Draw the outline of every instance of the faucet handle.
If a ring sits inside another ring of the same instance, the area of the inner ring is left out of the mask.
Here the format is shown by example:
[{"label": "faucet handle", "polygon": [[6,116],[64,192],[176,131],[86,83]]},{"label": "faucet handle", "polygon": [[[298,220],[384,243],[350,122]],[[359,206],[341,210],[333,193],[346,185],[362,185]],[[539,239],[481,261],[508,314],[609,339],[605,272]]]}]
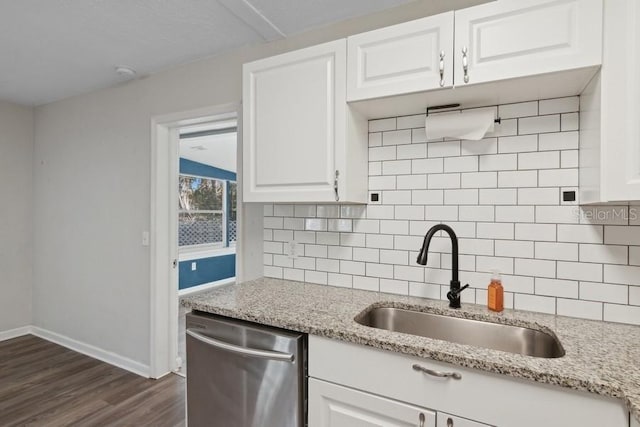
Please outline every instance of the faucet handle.
[{"label": "faucet handle", "polygon": [[459,308],[461,307],[460,300],[460,293],[464,290],[469,287],[469,284],[466,284],[466,285],[460,288],[451,290],[447,293],[447,297],[450,302],[449,307],[454,308]]}]

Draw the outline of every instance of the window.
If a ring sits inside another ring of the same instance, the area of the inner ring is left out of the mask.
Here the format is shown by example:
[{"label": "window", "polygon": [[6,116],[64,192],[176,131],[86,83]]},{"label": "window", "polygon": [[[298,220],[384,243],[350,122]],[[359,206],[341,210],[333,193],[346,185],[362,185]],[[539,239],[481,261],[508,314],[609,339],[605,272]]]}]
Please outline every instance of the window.
[{"label": "window", "polygon": [[233,202],[234,210],[227,208],[227,181],[194,176],[180,175],[179,180],[179,247],[204,245],[218,247],[228,246],[227,227],[227,210],[234,213],[234,224],[235,222],[235,199]]},{"label": "window", "polygon": [[229,214],[227,229],[228,231],[228,241],[230,246],[235,245],[236,241],[237,229],[237,182],[228,181],[228,198],[227,196],[228,203],[228,207],[227,207]]}]

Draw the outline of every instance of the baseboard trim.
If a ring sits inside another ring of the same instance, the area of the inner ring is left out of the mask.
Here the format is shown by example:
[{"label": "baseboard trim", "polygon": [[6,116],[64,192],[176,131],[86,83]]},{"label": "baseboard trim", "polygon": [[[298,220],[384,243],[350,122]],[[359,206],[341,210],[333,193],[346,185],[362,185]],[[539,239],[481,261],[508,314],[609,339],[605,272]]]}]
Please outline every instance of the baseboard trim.
[{"label": "baseboard trim", "polygon": [[25,326],[9,330],[4,331],[0,331],[0,342],[11,339],[30,334],[32,333],[32,326],[28,325],[29,326]]},{"label": "baseboard trim", "polygon": [[146,378],[150,378],[150,368],[149,366],[92,345],[81,342],[57,333],[35,326],[31,326],[29,333],[46,340],[107,363],[121,368]]}]

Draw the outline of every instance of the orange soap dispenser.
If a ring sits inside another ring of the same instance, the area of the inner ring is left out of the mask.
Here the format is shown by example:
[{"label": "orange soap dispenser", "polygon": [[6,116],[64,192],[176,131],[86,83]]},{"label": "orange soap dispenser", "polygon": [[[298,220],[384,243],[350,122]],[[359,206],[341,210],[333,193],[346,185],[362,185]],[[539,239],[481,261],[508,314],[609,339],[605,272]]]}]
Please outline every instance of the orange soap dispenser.
[{"label": "orange soap dispenser", "polygon": [[488,287],[488,308],[493,311],[498,312],[503,311],[504,307],[504,289],[502,285],[501,277],[500,273],[496,269],[492,273],[491,281]]}]

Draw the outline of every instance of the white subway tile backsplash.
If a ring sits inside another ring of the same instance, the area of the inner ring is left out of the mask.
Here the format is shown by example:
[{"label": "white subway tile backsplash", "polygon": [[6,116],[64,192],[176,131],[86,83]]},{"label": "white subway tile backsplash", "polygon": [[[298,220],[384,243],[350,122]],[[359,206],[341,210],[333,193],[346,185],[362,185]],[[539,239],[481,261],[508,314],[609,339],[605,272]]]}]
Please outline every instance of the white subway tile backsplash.
[{"label": "white subway tile backsplash", "polygon": [[394,175],[411,174],[411,160],[393,160],[391,161],[382,161],[382,175]]},{"label": "white subway tile backsplash", "polygon": [[579,132],[559,132],[557,133],[539,134],[539,151],[566,150],[577,150],[579,146]]},{"label": "white subway tile backsplash", "polygon": [[394,219],[394,206],[372,205],[367,207],[367,211],[366,215],[368,219]]},{"label": "white subway tile backsplash", "polygon": [[508,223],[477,223],[477,238],[502,239],[514,239],[514,224]]},{"label": "white subway tile backsplash", "polygon": [[478,205],[478,189],[456,189],[454,190],[444,190],[444,204],[449,205],[455,204],[456,205]]},{"label": "white subway tile backsplash", "polygon": [[487,221],[491,222],[495,220],[495,206],[459,206],[459,221],[472,221],[483,222]]},{"label": "white subway tile backsplash", "polygon": [[559,187],[557,186],[565,187],[578,186],[578,169],[552,169],[548,170],[540,170],[538,173],[538,185],[541,187]]},{"label": "white subway tile backsplash", "polygon": [[427,148],[427,154],[429,158],[455,156],[459,156],[461,152],[461,148],[460,141],[445,141],[443,142],[432,142],[428,143]]},{"label": "white subway tile backsplash", "polygon": [[633,306],[627,305],[622,305],[610,304],[604,303],[604,321],[624,323],[632,324],[636,325],[640,325],[640,307]]},{"label": "white subway tile backsplash", "polygon": [[340,237],[339,233],[329,232],[316,232],[316,243],[323,245],[339,245],[340,241]]},{"label": "white subway tile backsplash", "polygon": [[561,131],[577,131],[579,128],[579,113],[569,113],[567,114],[561,114]]},{"label": "white subway tile backsplash", "polygon": [[395,131],[390,131],[382,133],[382,145],[384,146],[391,145],[410,144],[412,135],[410,130],[397,130]]},{"label": "white subway tile backsplash", "polygon": [[500,105],[498,109],[498,114],[501,119],[506,119],[522,117],[534,116],[538,116],[538,101],[533,101],[529,102],[526,102],[510,104]]},{"label": "white subway tile backsplash", "polygon": [[578,150],[565,150],[561,152],[561,168],[578,168],[579,164],[579,154]]},{"label": "white subway tile backsplash", "polygon": [[[486,303],[490,271],[496,269],[502,272],[506,306],[584,318],[640,324],[640,217],[637,206],[599,206],[579,207],[577,202],[561,202],[561,191],[578,190],[579,101],[578,96],[489,107],[502,117],[502,122],[481,141],[435,140],[427,142],[424,127],[425,113],[369,121],[369,190],[381,194],[381,204],[363,205],[264,204],[264,274],[269,277],[286,278],[314,283],[444,299],[448,290],[452,263],[450,239],[441,231],[432,238],[426,267],[416,265],[416,258],[427,230],[438,223],[449,224],[458,234],[460,279],[472,287],[463,294],[463,302]],[[298,243],[297,257],[286,256],[292,239]]]},{"label": "white subway tile backsplash", "polygon": [[398,190],[413,189],[427,189],[427,174],[424,175],[401,175],[393,178],[397,178],[397,183],[396,187]]},{"label": "white subway tile backsplash", "polygon": [[[401,220],[424,220],[424,214],[425,208],[422,206],[414,205],[412,206],[396,206],[395,213],[395,218]],[[412,195],[412,200],[416,199],[415,192]]]},{"label": "white subway tile backsplash", "polygon": [[579,221],[579,211],[573,206],[536,206],[535,215],[535,219],[537,223],[552,223],[557,224],[561,223],[570,224],[577,224]]},{"label": "white subway tile backsplash", "polygon": [[557,315],[594,320],[603,320],[603,304],[598,302],[584,301],[573,299],[569,299],[557,298]]},{"label": "white subway tile backsplash", "polygon": [[388,146],[386,147],[374,147],[369,149],[369,161],[379,161],[392,160],[396,160],[396,146]]},{"label": "white subway tile backsplash", "polygon": [[532,311],[551,314],[556,314],[556,298],[542,296],[523,294],[514,294],[514,308],[520,310]]},{"label": "white subway tile backsplash", "polygon": [[632,266],[608,265],[604,265],[604,281],[610,283],[625,284],[637,286],[640,286],[640,267]]},{"label": "white subway tile backsplash", "polygon": [[557,277],[559,278],[584,281],[603,281],[603,268],[602,264],[589,263],[571,262],[557,261]]},{"label": "white subway tile backsplash", "polygon": [[479,203],[483,205],[513,205],[517,203],[517,191],[513,189],[480,189],[479,196]]},{"label": "white subway tile backsplash", "polygon": [[491,272],[495,270],[505,274],[513,274],[514,266],[514,259],[512,258],[499,257],[477,256],[476,259],[476,272]]},{"label": "white subway tile backsplash", "polygon": [[[498,153],[505,153],[532,152],[537,151],[538,143],[538,134],[528,135],[504,137],[498,138]],[[498,170],[504,170],[509,168],[499,168]]]},{"label": "white subway tile backsplash", "polygon": [[518,169],[522,170],[555,169],[560,167],[560,151],[540,151],[542,152],[522,153],[518,153]]},{"label": "white subway tile backsplash", "polygon": [[429,174],[427,180],[427,184],[429,189],[445,189],[460,188],[460,182],[461,178],[459,173],[446,173],[442,174]]},{"label": "white subway tile backsplash", "polygon": [[497,188],[497,180],[498,172],[478,172],[476,173],[461,173],[461,188]]},{"label": "white subway tile backsplash", "polygon": [[[425,125],[426,114],[417,114],[413,115],[397,117],[397,129],[408,129],[415,128],[424,127]],[[577,111],[576,109],[571,111]]]},{"label": "white subway tile backsplash", "polygon": [[540,100],[539,103],[539,114],[542,115],[560,113],[575,112],[579,111],[579,96],[571,96],[573,97],[556,98],[552,99]]},{"label": "white subway tile backsplash", "polygon": [[374,277],[358,276],[353,276],[353,289],[359,289],[371,291],[379,291],[379,278]]},{"label": "white subway tile backsplash", "polygon": [[369,132],[378,132],[394,130],[396,129],[396,117],[391,118],[372,120],[369,121]]},{"label": "white subway tile backsplash", "polygon": [[[369,176],[369,190],[373,191],[386,190],[396,190],[396,176]],[[426,182],[426,175],[425,180]]]},{"label": "white subway tile backsplash", "polygon": [[558,188],[522,188],[518,190],[518,205],[558,205],[560,200],[560,192]]},{"label": "white subway tile backsplash", "polygon": [[536,187],[538,182],[538,170],[529,170],[527,171],[502,171],[498,172],[498,186],[502,188],[534,187]]},{"label": "white subway tile backsplash", "polygon": [[369,133],[368,142],[368,146],[371,147],[377,147],[382,146],[382,133],[378,132],[376,133]]},{"label": "white subway tile backsplash", "polygon": [[535,242],[535,258],[539,259],[573,261],[578,261],[578,244],[572,243],[539,242]]},{"label": "white subway tile backsplash", "polygon": [[291,268],[284,268],[283,271],[283,279],[287,280],[298,281],[304,281],[304,275],[305,271]]},{"label": "white subway tile backsplash", "polygon": [[427,143],[416,143],[414,144],[398,146],[397,149],[397,159],[411,159],[409,160],[427,158]]},{"label": "white subway tile backsplash", "polygon": [[560,115],[556,114],[554,115],[546,115],[522,118],[518,119],[518,135],[535,134],[552,132],[556,132],[560,131]]},{"label": "white subway tile backsplash", "polygon": [[495,206],[495,218],[496,222],[530,223],[534,222],[535,217],[535,213],[534,206]]},{"label": "white subway tile backsplash", "polygon": [[634,226],[604,226],[604,242],[608,244],[640,245],[640,227]]},{"label": "white subway tile backsplash", "polygon": [[629,304],[633,305],[640,306],[640,287],[639,287],[634,286],[629,288]]},{"label": "white subway tile backsplash", "polygon": [[494,154],[490,155],[485,155],[479,156],[479,167],[480,171],[493,171],[516,170],[518,167],[518,158],[517,154]]},{"label": "white subway tile backsplash", "polygon": [[560,224],[557,226],[558,234],[558,241],[564,242],[587,243],[603,243],[603,226],[583,225],[568,225]]},{"label": "white subway tile backsplash", "polygon": [[486,138],[478,141],[464,140],[461,143],[461,156],[474,155],[493,154],[497,153],[497,146],[498,148],[497,138]]},{"label": "white subway tile backsplash", "polygon": [[507,240],[495,240],[495,256],[510,256],[520,258],[534,258],[534,242],[527,241]]},{"label": "white subway tile backsplash", "polygon": [[556,278],[556,262],[554,261],[527,259],[521,259],[515,258],[515,274],[525,276],[549,278]]},{"label": "white subway tile backsplash", "polygon": [[580,299],[594,301],[627,304],[629,287],[625,285],[618,285],[599,282],[587,282],[581,281],[579,287]]},{"label": "white subway tile backsplash", "polygon": [[479,161],[478,156],[463,156],[459,157],[450,157],[444,158],[444,173],[461,172],[474,172],[478,171],[479,165]]},{"label": "white subway tile backsplash", "polygon": [[569,298],[578,298],[578,282],[569,280],[564,280],[540,278],[535,278],[535,295],[542,295]]}]

